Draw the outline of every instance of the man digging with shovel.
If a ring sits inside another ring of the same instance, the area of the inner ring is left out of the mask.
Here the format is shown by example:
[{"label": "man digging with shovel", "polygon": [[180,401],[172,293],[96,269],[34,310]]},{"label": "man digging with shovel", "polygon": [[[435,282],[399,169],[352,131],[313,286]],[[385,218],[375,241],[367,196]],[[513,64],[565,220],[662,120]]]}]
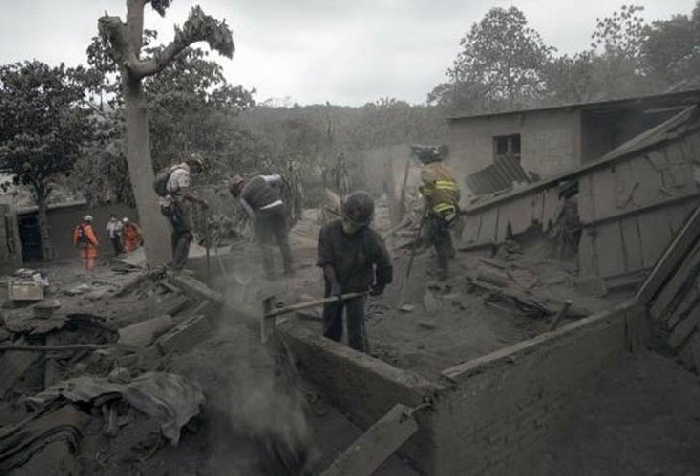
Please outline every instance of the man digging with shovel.
[{"label": "man digging with shovel", "polygon": [[[374,296],[381,295],[386,285],[392,282],[393,272],[391,260],[381,237],[369,227],[374,213],[374,201],[366,192],[358,191],[348,195],[342,205],[340,218],[322,227],[319,233],[318,248],[318,266],[322,267],[325,284],[325,297],[337,296],[339,300],[324,304],[323,313],[324,336],[335,341],[340,341],[343,329],[342,312],[346,310],[348,330],[348,342],[351,348],[366,353],[365,304],[367,291]],[[361,296],[342,301],[342,293],[362,292]]]}]

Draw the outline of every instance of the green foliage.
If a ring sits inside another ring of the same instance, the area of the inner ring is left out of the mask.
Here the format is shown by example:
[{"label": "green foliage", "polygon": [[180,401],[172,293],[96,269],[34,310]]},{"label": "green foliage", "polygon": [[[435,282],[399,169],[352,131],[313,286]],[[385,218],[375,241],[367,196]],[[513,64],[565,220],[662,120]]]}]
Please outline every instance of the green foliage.
[{"label": "green foliage", "polygon": [[181,29],[175,26],[175,43],[179,43],[188,46],[194,42],[205,41],[209,44],[212,49],[229,58],[233,58],[234,48],[233,35],[226,22],[217,20],[203,12],[199,6],[195,6],[191,9],[189,17]]},{"label": "green foliage", "polygon": [[43,204],[52,191],[51,181],[59,175],[69,173],[86,145],[94,138],[94,121],[89,110],[84,105],[83,79],[86,72],[81,68],[75,69],[67,68],[63,65],[54,67],[35,61],[0,66],[0,171],[13,175],[16,183],[29,186],[37,202]]},{"label": "green foliage", "polygon": [[[240,112],[254,106],[253,91],[229,84],[224,76],[221,65],[212,60],[209,52],[199,48],[187,47],[170,62],[159,74],[144,78],[143,85],[149,111],[149,123],[152,161],[156,171],[181,160],[190,153],[196,151],[202,154],[208,162],[207,175],[211,178],[223,178],[225,171],[231,172],[234,163],[244,155],[256,158],[249,150],[258,148],[248,131],[243,131],[235,119]],[[134,205],[134,200],[128,177],[125,142],[126,126],[123,113],[124,104],[121,71],[110,61],[108,43],[99,36],[93,38],[86,51],[90,74],[99,80],[90,82],[90,92],[109,129],[104,134],[107,146],[80,160],[76,172],[82,183],[89,177],[96,177],[90,183],[86,195],[89,200],[97,202],[116,200]],[[143,54],[147,57],[159,56],[166,48],[157,42],[157,32],[145,29]],[[78,185],[78,180],[73,180],[74,187]]]},{"label": "green foliage", "polygon": [[553,56],[554,49],[543,44],[538,34],[528,26],[525,16],[515,6],[508,9],[492,8],[480,23],[474,24],[460,44],[463,49],[447,73],[449,82],[436,86],[428,95],[428,102],[442,105],[473,113],[531,106],[598,101],[697,86],[700,79],[700,5],[698,2],[692,16],[676,15],[667,21],[657,21],[647,26],[641,16],[642,6],[624,5],[607,17],[596,20],[590,47],[572,55]]},{"label": "green foliage", "polygon": [[450,102],[453,106],[475,110],[522,106],[530,104],[534,98],[539,97],[544,89],[543,74],[555,48],[545,44],[538,33],[528,25],[525,15],[516,6],[505,9],[497,7],[491,9],[479,23],[473,24],[469,32],[460,42],[461,51],[447,73],[454,87],[453,91],[443,87],[433,91],[431,97],[441,103]]},{"label": "green foliage", "polygon": [[700,1],[690,16],[684,15],[674,15],[669,21],[656,21],[649,25],[645,26],[645,41],[641,48],[641,54],[647,71],[655,80],[677,88],[687,82],[696,82],[700,76]]}]

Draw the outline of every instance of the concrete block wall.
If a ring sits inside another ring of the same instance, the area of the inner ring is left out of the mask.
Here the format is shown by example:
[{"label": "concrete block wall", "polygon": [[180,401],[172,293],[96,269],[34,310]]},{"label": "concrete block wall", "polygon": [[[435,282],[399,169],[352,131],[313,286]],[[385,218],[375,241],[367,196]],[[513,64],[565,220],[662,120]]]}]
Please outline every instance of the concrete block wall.
[{"label": "concrete block wall", "polygon": [[[365,430],[375,423],[398,402],[414,408],[428,400],[433,400],[439,392],[446,390],[441,385],[428,381],[419,375],[407,370],[399,369],[368,355],[360,353],[346,346],[324,338],[320,334],[292,325],[278,325],[278,330],[284,342],[294,356],[301,374],[323,391],[325,396],[357,425]],[[432,414],[422,412],[416,415],[420,430],[404,444],[399,452],[413,462],[414,466],[427,474],[432,474],[434,443]]]},{"label": "concrete block wall", "polygon": [[444,371],[443,375],[455,383],[455,388],[441,395],[435,413],[434,428],[436,450],[432,474],[443,476],[459,474],[477,475],[481,474],[526,475],[533,462],[542,456],[547,437],[566,424],[566,416],[579,389],[630,346],[630,336],[643,335],[636,330],[646,325],[646,309],[632,301],[577,322],[563,328]]},{"label": "concrete block wall", "polygon": [[465,175],[471,174],[483,169],[492,163],[494,158],[493,137],[504,135],[521,134],[521,163],[526,172],[534,172],[545,178],[571,170],[580,165],[581,141],[581,129],[580,112],[576,110],[559,110],[555,111],[536,111],[450,120],[448,128],[448,140],[450,151],[450,162],[453,167]]},{"label": "concrete block wall", "polygon": [[637,348],[647,322],[647,309],[632,300],[549,333],[445,370],[440,381],[428,381],[410,371],[400,369],[326,339],[309,330],[291,325],[279,326],[280,333],[299,364],[299,371],[322,389],[327,397],[361,427],[367,429],[397,402],[413,407],[427,400],[433,402],[433,408],[416,414],[420,430],[398,451],[425,474],[438,476],[471,475],[526,475],[543,453],[548,437],[566,425],[566,417],[575,402],[576,395],[594,376],[626,351]]}]

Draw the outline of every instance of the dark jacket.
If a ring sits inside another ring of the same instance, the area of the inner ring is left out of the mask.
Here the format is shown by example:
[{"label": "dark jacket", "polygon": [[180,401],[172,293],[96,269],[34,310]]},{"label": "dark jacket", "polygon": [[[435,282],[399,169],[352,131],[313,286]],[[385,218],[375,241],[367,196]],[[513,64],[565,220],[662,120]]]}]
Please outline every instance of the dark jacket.
[{"label": "dark jacket", "polygon": [[280,194],[276,187],[273,186],[266,182],[264,178],[258,175],[254,177],[246,184],[241,192],[241,198],[247,202],[253,210],[257,212],[261,208],[274,202],[280,199]]},{"label": "dark jacket", "polygon": [[318,244],[318,266],[332,265],[335,269],[337,278],[343,292],[362,292],[368,290],[371,284],[385,285],[391,283],[393,276],[393,269],[390,257],[382,239],[372,228],[366,228],[353,235],[348,235],[343,232],[341,220],[336,220],[320,228]]}]

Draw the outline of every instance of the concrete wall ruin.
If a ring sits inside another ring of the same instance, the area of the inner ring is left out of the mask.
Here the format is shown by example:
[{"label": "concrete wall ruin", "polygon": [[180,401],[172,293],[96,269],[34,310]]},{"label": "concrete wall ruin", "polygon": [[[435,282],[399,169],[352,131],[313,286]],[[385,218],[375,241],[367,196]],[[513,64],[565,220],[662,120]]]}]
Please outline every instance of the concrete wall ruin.
[{"label": "concrete wall ruin", "polygon": [[501,242],[524,233],[537,223],[548,233],[563,211],[564,201],[559,197],[560,185],[572,182],[577,184],[576,209],[582,230],[577,246],[580,277],[598,276],[619,285],[628,280],[639,280],[640,274],[652,267],[692,211],[700,202],[700,187],[695,178],[695,169],[698,165],[697,153],[700,149],[700,119],[696,107],[691,107],[659,126],[643,133],[596,161],[554,178],[534,184],[530,187],[484,201],[465,209],[466,218],[460,248],[467,249]]},{"label": "concrete wall ruin", "polygon": [[448,139],[450,151],[450,160],[455,168],[467,175],[477,172],[492,164],[494,157],[493,137],[514,134],[521,134],[521,164],[526,172],[533,172],[543,177],[549,177],[572,169],[580,165],[580,111],[573,109],[535,111],[455,119],[449,120]]},{"label": "concrete wall ruin", "polygon": [[445,370],[440,381],[429,381],[408,370],[402,370],[323,338],[307,330],[290,326],[280,326],[280,333],[298,362],[301,373],[326,392],[326,396],[363,428],[368,428],[396,403],[414,406],[426,401],[433,402],[433,409],[416,414],[420,430],[399,451],[426,474],[444,476],[459,474],[527,474],[528,462],[538,458],[548,435],[563,425],[576,394],[595,374],[627,350],[637,347],[646,325],[646,309],[631,301],[605,312],[594,315],[535,338]]}]

